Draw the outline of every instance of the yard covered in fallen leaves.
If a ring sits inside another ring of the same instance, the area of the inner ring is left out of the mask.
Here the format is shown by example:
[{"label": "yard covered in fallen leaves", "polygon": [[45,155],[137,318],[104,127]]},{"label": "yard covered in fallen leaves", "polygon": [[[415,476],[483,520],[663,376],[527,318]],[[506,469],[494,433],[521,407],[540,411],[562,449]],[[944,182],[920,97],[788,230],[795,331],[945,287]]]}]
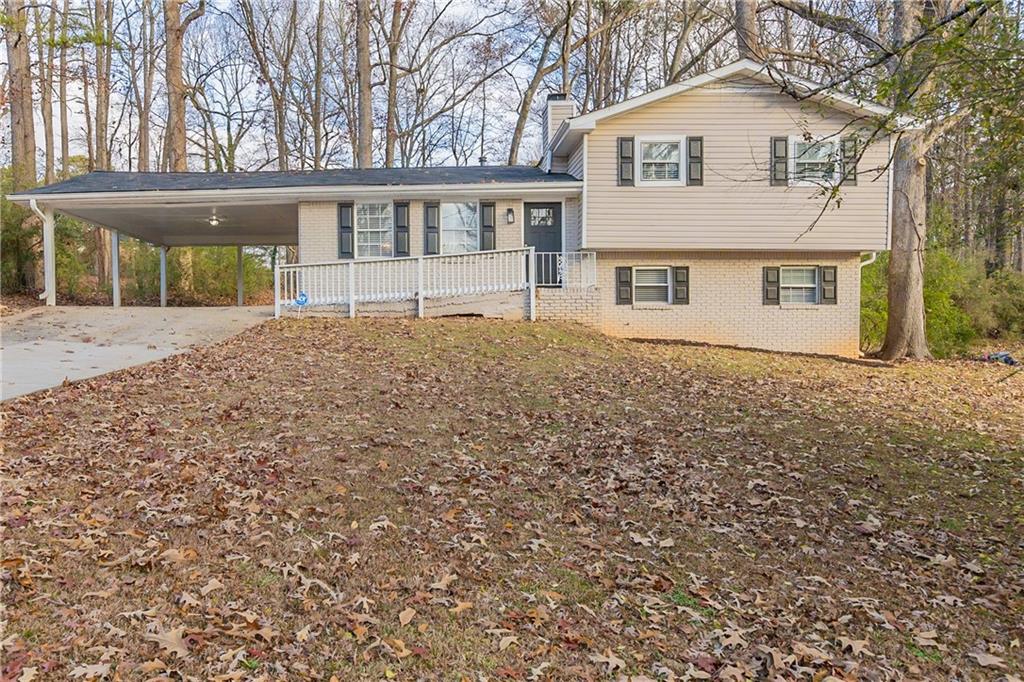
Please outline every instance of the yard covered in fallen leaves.
[{"label": "yard covered in fallen leaves", "polygon": [[959,361],[872,367],[826,359],[616,340],[571,326],[467,320],[417,321],[305,319],[269,322],[221,344],[4,404],[3,584],[7,626],[2,642],[4,679],[331,679],[824,679],[1017,679],[1024,671],[1024,374],[1009,376],[1010,368]]}]

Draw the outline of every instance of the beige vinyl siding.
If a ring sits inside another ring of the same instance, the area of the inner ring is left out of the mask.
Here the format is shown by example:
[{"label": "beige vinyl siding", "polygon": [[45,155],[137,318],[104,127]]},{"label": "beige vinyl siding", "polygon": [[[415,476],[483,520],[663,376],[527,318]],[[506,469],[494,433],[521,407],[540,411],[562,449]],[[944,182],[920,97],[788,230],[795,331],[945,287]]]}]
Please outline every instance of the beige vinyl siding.
[{"label": "beige vinyl siding", "polygon": [[564,202],[564,213],[563,217],[564,225],[564,239],[563,250],[568,251],[575,251],[580,249],[581,238],[579,218],[581,202],[578,197],[567,198]]},{"label": "beige vinyl siding", "polygon": [[[298,257],[300,263],[331,261],[338,259],[337,208],[338,202],[299,202]],[[524,199],[501,199],[491,200],[484,198],[481,202],[493,201],[495,208],[496,249],[519,248],[523,246],[524,222],[525,218]],[[579,196],[565,198],[563,216],[565,235],[565,250],[578,250],[580,242],[580,203]],[[410,205],[410,256],[423,255],[424,243],[424,200],[411,200]],[[510,224],[507,219],[508,208],[514,211],[514,221]],[[464,198],[446,198],[442,196],[437,201],[460,201]],[[383,203],[389,200],[379,199]],[[353,199],[356,204],[360,199]]]},{"label": "beige vinyl siding", "polygon": [[[882,172],[888,157],[888,139],[869,146],[858,167],[858,186],[843,186],[840,206],[833,202],[818,220],[825,200],[814,187],[773,187],[768,184],[770,137],[800,135],[804,130],[820,136],[852,133],[849,116],[813,103],[799,103],[764,86],[752,87],[732,85],[693,90],[598,123],[588,136],[586,248],[613,249],[688,249],[883,250],[887,248],[888,172]],[[621,187],[616,184],[616,139],[621,136],[645,137],[655,135],[704,137],[704,186],[699,186]]]},{"label": "beige vinyl siding", "polygon": [[568,168],[569,159],[564,156],[553,156],[551,160],[551,166],[550,171],[553,173],[566,173]]},{"label": "beige vinyl siding", "polygon": [[583,179],[584,175],[584,144],[579,143],[570,155],[568,161],[566,172],[578,179]]}]

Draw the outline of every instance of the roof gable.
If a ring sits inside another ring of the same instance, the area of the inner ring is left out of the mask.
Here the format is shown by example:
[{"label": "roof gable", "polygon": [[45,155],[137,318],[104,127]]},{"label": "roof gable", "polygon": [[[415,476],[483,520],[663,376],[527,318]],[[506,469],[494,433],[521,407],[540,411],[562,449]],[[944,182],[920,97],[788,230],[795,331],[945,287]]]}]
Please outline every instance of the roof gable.
[{"label": "roof gable", "polygon": [[[767,64],[763,64],[747,59],[742,59],[722,67],[592,112],[566,120],[558,130],[551,143],[551,149],[554,155],[565,155],[578,143],[583,134],[594,129],[600,121],[627,113],[688,91],[720,82],[736,81],[750,83],[757,83],[779,87],[785,85],[798,91],[815,93],[807,98],[855,116],[890,116],[894,113],[891,108],[868,100],[863,100],[835,90],[820,90],[822,85],[799,77]],[[902,127],[913,127],[914,123],[909,118],[901,117],[895,122]]]}]

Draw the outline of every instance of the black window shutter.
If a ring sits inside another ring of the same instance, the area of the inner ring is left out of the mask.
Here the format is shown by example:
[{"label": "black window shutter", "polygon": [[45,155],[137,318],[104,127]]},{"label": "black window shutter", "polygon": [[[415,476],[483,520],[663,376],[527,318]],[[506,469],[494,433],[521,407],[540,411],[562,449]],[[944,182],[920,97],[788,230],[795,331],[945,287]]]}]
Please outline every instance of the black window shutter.
[{"label": "black window shutter", "polygon": [[763,267],[763,305],[778,305],[780,302],[780,267]]},{"label": "black window shutter", "polygon": [[616,304],[623,305],[627,305],[632,304],[632,267],[615,267],[616,291]]},{"label": "black window shutter", "polygon": [[494,203],[487,202],[481,204],[481,244],[480,248],[484,251],[496,249],[496,241],[495,218],[496,208]]},{"label": "black window shutter", "polygon": [[634,186],[634,138],[630,137],[620,137],[617,141],[618,150],[617,154],[618,158],[618,185],[623,186]]},{"label": "black window shutter", "polygon": [[856,136],[850,135],[841,139],[841,155],[843,175],[844,175],[843,184],[848,185],[857,185],[857,172],[858,142]]},{"label": "black window shutter", "polygon": [[687,137],[687,155],[688,159],[687,182],[688,185],[697,186],[703,185],[703,137]]},{"label": "black window shutter", "polygon": [[673,267],[673,304],[689,304],[689,289],[690,285],[689,270],[689,266]]},{"label": "black window shutter", "polygon": [[338,205],[338,259],[350,259],[354,258],[354,247],[353,214],[354,206],[350,203],[342,203]]},{"label": "black window shutter", "polygon": [[833,305],[837,303],[837,266],[819,266],[819,303],[824,304]]},{"label": "black window shutter", "polygon": [[440,253],[439,203],[434,202],[424,203],[424,255],[435,255]]},{"label": "black window shutter", "polygon": [[395,238],[394,253],[395,257],[410,257],[409,211],[410,206],[408,202],[396,202],[394,205],[394,218]]},{"label": "black window shutter", "polygon": [[789,145],[787,137],[771,137],[771,155],[770,184],[773,186],[788,186],[788,147]]}]

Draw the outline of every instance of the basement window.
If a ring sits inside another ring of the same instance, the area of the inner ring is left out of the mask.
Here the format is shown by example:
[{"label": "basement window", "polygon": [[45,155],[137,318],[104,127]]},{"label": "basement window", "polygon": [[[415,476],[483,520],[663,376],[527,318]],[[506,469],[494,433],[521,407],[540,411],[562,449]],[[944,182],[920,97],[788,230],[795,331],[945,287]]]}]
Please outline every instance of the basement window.
[{"label": "basement window", "polygon": [[780,303],[801,303],[814,304],[818,303],[818,268],[814,266],[791,266],[780,268]]},{"label": "basement window", "polygon": [[634,303],[669,303],[669,267],[635,267],[633,273],[633,280],[634,286],[633,299]]}]

